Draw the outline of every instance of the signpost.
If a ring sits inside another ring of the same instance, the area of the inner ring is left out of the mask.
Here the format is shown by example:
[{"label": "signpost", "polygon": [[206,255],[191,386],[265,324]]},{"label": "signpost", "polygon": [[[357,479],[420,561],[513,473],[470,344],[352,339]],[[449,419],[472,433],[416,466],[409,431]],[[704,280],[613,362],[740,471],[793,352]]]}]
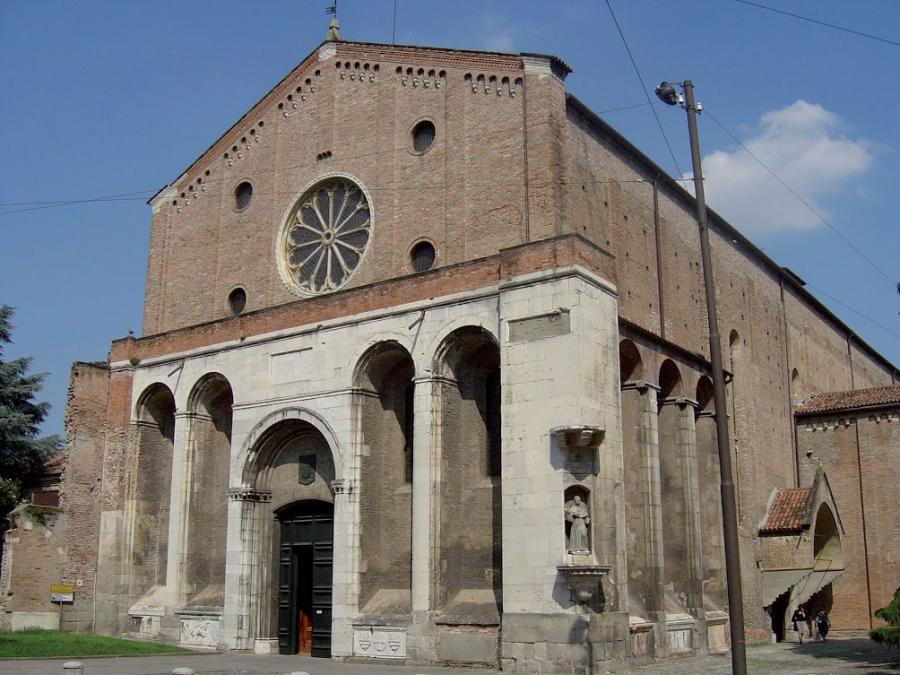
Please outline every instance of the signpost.
[{"label": "signpost", "polygon": [[75,584],[50,584],[50,601],[55,603],[74,602]]}]

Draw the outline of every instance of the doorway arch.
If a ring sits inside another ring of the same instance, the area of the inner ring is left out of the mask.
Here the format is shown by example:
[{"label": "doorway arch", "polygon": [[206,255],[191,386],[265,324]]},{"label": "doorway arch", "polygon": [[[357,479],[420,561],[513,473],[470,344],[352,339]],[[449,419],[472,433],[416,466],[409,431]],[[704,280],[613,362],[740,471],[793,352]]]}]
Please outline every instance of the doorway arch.
[{"label": "doorway arch", "polygon": [[290,503],[276,510],[275,515],[278,525],[278,572],[277,576],[278,634],[279,654],[308,654],[315,657],[331,657],[333,539],[334,507],[331,502],[309,499]]}]

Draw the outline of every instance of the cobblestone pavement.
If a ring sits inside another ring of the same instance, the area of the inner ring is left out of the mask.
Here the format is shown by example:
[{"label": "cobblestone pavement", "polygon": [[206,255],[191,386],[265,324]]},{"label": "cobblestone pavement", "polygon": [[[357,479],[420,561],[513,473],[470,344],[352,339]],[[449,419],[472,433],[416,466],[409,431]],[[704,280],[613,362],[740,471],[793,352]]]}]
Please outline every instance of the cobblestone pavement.
[{"label": "cobblestone pavement", "polygon": [[[473,669],[454,669],[376,664],[343,663],[297,656],[258,656],[238,654],[200,654],[193,655],[84,659],[78,659],[84,666],[84,675],[168,675],[177,667],[192,668],[197,675],[281,675],[291,673],[295,675],[485,675],[496,671]],[[824,643],[784,644],[748,648],[749,673],[770,673],[782,675],[843,675],[870,674],[897,675],[900,671],[900,652],[887,651],[865,638],[834,638]],[[675,659],[616,673],[682,675],[697,673],[726,674],[730,672],[730,658],[726,655],[695,658]],[[63,659],[47,660],[0,660],[0,673],[7,675],[62,675]],[[603,675],[608,671],[596,668],[590,675]]]}]

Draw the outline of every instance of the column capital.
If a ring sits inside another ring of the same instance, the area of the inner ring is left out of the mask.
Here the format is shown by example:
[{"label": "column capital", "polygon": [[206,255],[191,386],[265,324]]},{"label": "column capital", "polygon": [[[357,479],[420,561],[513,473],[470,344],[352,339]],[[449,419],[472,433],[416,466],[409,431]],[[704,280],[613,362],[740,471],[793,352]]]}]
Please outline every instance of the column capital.
[{"label": "column capital", "polygon": [[656,391],[660,391],[660,386],[644,380],[629,380],[621,385],[621,390],[637,390],[642,393],[651,389]]},{"label": "column capital", "polygon": [[659,406],[670,405],[677,405],[682,408],[688,407],[697,408],[699,407],[699,403],[692,399],[685,397],[669,397],[659,401]]}]

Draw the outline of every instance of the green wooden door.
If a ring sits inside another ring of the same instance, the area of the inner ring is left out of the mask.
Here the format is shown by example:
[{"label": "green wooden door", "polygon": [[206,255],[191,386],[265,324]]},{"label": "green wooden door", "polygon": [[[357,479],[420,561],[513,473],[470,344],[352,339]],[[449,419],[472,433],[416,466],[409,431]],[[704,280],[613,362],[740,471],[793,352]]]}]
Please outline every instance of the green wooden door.
[{"label": "green wooden door", "polygon": [[278,630],[279,652],[283,654],[296,654],[301,645],[301,629],[310,621],[312,627],[311,656],[331,657],[332,583],[333,549],[333,505],[325,502],[305,501],[288,507],[279,514],[280,530],[278,590]]}]

